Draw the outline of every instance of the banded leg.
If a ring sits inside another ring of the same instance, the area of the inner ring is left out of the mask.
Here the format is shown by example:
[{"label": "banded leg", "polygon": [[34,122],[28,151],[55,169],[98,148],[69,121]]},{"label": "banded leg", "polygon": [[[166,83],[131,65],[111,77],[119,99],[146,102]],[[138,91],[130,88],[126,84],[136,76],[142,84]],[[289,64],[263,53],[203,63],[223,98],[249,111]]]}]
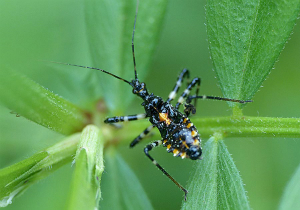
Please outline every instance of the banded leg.
[{"label": "banded leg", "polygon": [[149,150],[150,152],[153,148],[158,146],[162,144],[162,140],[158,140],[154,142],[150,144],[149,144],[145,147],[144,151],[147,157],[151,160],[153,164],[157,167],[171,180],[183,191],[184,191],[185,195],[185,199],[186,201],[188,191],[183,187],[168,173],[155,161],[157,160],[154,160],[149,154]]},{"label": "banded leg", "polygon": [[177,81],[174,87],[172,93],[171,91],[168,97],[167,102],[169,102],[173,100],[176,96],[184,78],[186,77],[189,78],[189,70],[187,69],[183,69],[179,76],[178,77]]},{"label": "banded leg", "polygon": [[138,120],[146,118],[146,114],[139,114],[135,115],[121,116],[119,116],[113,117],[105,119],[104,122],[105,123],[113,123],[124,122],[129,121]]},{"label": "banded leg", "polygon": [[154,128],[154,125],[151,125],[145,129],[142,133],[131,142],[130,147],[131,148],[133,147],[138,143],[144,138],[145,138],[148,133]]},{"label": "banded leg", "polygon": [[[201,80],[199,77],[199,82],[197,83],[197,87],[195,93],[196,96],[198,96],[200,88]],[[195,100],[194,103],[194,107],[195,111],[192,113],[195,114],[196,112],[195,106],[196,108],[197,106],[197,100]]]},{"label": "banded leg", "polygon": [[181,104],[182,104],[184,100],[189,94],[192,88],[194,88],[197,83],[198,87],[197,85],[198,88],[196,92],[197,92],[198,95],[198,93],[201,81],[201,79],[196,77],[196,78],[193,79],[192,82],[190,82],[188,86],[179,98],[177,103],[175,107],[177,110]]},{"label": "banded leg", "polygon": [[189,103],[194,99],[208,99],[217,100],[228,101],[240,103],[245,103],[252,102],[252,100],[244,100],[232,99],[219,97],[211,96],[204,96],[206,95],[201,96],[193,95],[194,96],[189,96],[187,100],[186,99],[187,103]]},{"label": "banded leg", "polygon": [[[197,101],[198,100],[194,100],[194,105],[190,104],[191,103],[187,101],[187,103],[183,106],[185,106],[184,111],[187,117],[191,114],[190,113],[194,114],[196,113]],[[197,97],[199,93],[200,87],[201,79],[199,78],[200,81],[197,83],[197,87],[195,92],[195,96]]]}]

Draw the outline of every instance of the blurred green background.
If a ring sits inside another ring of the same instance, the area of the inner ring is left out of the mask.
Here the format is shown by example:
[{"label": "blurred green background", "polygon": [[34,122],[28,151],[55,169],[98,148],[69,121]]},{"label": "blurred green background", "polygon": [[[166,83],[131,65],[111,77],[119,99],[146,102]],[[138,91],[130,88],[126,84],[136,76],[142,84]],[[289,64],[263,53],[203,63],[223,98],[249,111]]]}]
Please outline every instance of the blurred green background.
[{"label": "blurred green background", "polygon": [[[85,35],[82,1],[78,0],[52,1],[0,1],[0,68],[11,68],[22,72],[52,91],[77,104],[81,105],[90,97],[75,83],[81,79],[75,76],[70,78],[69,70],[62,66],[49,65],[40,60],[58,61],[77,64],[88,65],[90,61]],[[155,94],[166,97],[173,86],[179,72],[186,67],[191,70],[191,76],[198,76],[202,78],[201,94],[222,96],[213,71],[209,53],[205,25],[205,10],[204,1],[191,0],[189,1],[169,1],[160,41],[154,57],[150,72],[146,80],[148,88]],[[252,209],[276,209],[285,186],[299,164],[300,156],[300,144],[299,139],[286,138],[229,138],[225,141],[242,176]],[[254,98],[254,102],[246,106],[244,110],[245,115],[275,117],[300,117],[299,105],[300,75],[300,27],[299,20],[292,35],[270,75]],[[1,105],[0,110],[0,167],[2,168],[28,157],[41,149],[49,146],[63,137],[21,117],[17,117]],[[157,170],[143,154],[145,143],[141,143],[135,149],[129,150],[127,145],[118,147],[124,158],[135,171],[152,202],[155,209],[179,209],[182,198],[182,192],[175,187],[161,172]],[[71,164],[68,164],[49,177],[30,188],[26,193],[15,200],[6,209],[63,209],[67,198],[72,172]],[[169,155],[162,148],[154,151],[153,155],[161,165],[181,183],[185,186],[193,166],[193,162],[188,160],[182,161]],[[231,111],[225,102],[200,101],[197,108],[197,116],[219,116],[230,115]],[[142,113],[139,99],[132,104],[127,114]],[[83,70],[74,68],[74,75],[85,74]],[[106,182],[104,177],[110,173],[106,170],[102,181]],[[137,24],[136,34],[140,30]],[[127,45],[130,49],[130,39]],[[127,94],[132,94],[129,88]],[[137,135],[142,131],[136,131]]]}]

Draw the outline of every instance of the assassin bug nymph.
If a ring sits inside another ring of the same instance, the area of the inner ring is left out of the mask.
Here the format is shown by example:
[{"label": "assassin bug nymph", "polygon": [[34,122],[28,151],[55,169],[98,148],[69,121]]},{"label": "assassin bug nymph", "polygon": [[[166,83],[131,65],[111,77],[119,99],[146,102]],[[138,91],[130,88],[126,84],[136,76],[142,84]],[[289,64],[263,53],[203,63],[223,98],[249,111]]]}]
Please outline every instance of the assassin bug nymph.
[{"label": "assassin bug nymph", "polygon": [[[189,70],[185,69],[181,72],[173,89],[169,95],[167,100],[165,101],[160,97],[148,92],[145,83],[139,81],[137,74],[134,47],[134,37],[138,6],[138,1],[137,3],[137,4],[131,43],[132,45],[133,62],[135,79],[128,81],[102,69],[91,67],[71,64],[61,63],[62,64],[84,68],[92,69],[101,71],[127,83],[133,88],[132,92],[143,100],[142,106],[144,107],[146,113],[133,115],[111,117],[104,120],[105,123],[111,124],[121,122],[138,120],[146,118],[149,118],[151,125],[145,129],[142,133],[133,140],[130,145],[131,148],[141,141],[154,127],[158,128],[162,139],[155,141],[147,145],[144,149],[144,153],[152,162],[155,165],[185,193],[185,201],[187,196],[188,191],[181,185],[162,167],[157,162],[149,153],[154,148],[161,145],[167,147],[167,151],[177,157],[186,158],[193,160],[201,159],[202,150],[200,145],[201,141],[200,136],[196,128],[188,117],[191,113],[195,115],[196,109],[196,103],[197,99],[210,99],[228,101],[242,103],[250,102],[252,101],[247,101],[210,96],[198,96],[201,79],[197,77],[188,83],[187,87],[180,96],[175,106],[171,104],[172,100],[175,98],[184,79],[189,78]],[[179,107],[183,104],[184,106],[184,113],[179,112]],[[194,88],[196,88],[195,95],[190,95],[190,91]],[[194,105],[190,104],[194,99]]]}]

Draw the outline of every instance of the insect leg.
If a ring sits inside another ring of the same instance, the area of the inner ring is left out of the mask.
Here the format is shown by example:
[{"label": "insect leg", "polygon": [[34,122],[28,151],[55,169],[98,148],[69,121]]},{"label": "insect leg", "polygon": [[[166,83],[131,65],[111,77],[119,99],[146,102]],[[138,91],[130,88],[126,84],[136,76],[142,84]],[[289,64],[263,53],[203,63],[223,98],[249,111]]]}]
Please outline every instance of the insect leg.
[{"label": "insect leg", "polygon": [[201,79],[196,77],[196,78],[193,79],[188,85],[188,86],[179,98],[177,103],[175,107],[177,110],[181,104],[182,104],[184,100],[189,94],[192,88],[194,88],[197,83],[198,86],[196,87],[198,87],[196,91],[196,94],[198,94],[199,89],[201,81]]},{"label": "insect leg", "polygon": [[130,146],[131,148],[133,147],[138,143],[144,138],[145,138],[145,137],[154,127],[154,125],[151,125],[145,129],[142,133],[131,142]]},{"label": "insect leg", "polygon": [[149,150],[150,152],[153,148],[158,146],[162,144],[162,140],[158,140],[154,142],[150,144],[149,144],[145,147],[144,151],[146,155],[152,162],[157,167],[171,180],[183,191],[184,191],[185,195],[185,201],[187,196],[188,191],[183,187],[168,173],[158,164],[156,160],[154,160],[149,154]]},{"label": "insect leg", "polygon": [[[201,82],[201,80],[199,77],[199,82],[197,83],[197,87],[195,92],[195,96],[198,96]],[[194,107],[197,107],[197,100],[195,100],[194,103]],[[194,112],[193,114],[195,114]],[[196,110],[195,111],[196,113]]]},{"label": "insect leg", "polygon": [[123,122],[137,120],[144,119],[146,116],[146,114],[139,114],[135,115],[121,116],[119,116],[113,117],[105,119],[104,122],[105,123],[112,123]]},{"label": "insect leg", "polygon": [[228,101],[241,103],[245,103],[252,102],[252,100],[244,100],[232,99],[219,97],[211,96],[204,96],[206,95],[201,96],[193,95],[194,96],[189,96],[187,100],[186,99],[187,103],[189,103],[194,99],[208,99],[217,100]]},{"label": "insect leg", "polygon": [[169,102],[173,100],[175,98],[178,91],[181,85],[183,80],[185,77],[189,78],[189,70],[187,69],[183,69],[179,76],[178,77],[177,81],[174,87],[172,93],[171,91],[168,97],[167,102]]}]

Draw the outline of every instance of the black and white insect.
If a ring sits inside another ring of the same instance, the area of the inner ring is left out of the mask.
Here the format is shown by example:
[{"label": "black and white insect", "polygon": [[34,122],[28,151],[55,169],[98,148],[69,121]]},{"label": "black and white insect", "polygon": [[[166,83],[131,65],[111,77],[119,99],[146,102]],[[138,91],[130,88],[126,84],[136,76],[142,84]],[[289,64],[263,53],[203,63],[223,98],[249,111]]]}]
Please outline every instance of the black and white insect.
[{"label": "black and white insect", "polygon": [[[197,129],[188,117],[191,113],[195,115],[196,109],[196,103],[197,99],[210,99],[243,103],[250,102],[252,101],[247,101],[232,99],[210,96],[198,96],[201,79],[197,77],[192,80],[180,96],[175,106],[174,107],[171,103],[175,98],[184,80],[185,79],[189,78],[189,70],[185,69],[179,74],[177,81],[173,89],[169,95],[166,101],[160,97],[148,92],[145,83],[139,81],[137,74],[134,47],[134,36],[138,7],[137,5],[131,42],[132,48],[134,72],[135,77],[133,80],[129,81],[102,69],[91,67],[71,64],[61,63],[62,64],[84,68],[92,69],[101,71],[127,83],[132,87],[132,92],[143,100],[142,106],[144,107],[145,113],[133,115],[111,117],[104,120],[104,123],[112,124],[122,122],[138,120],[148,118],[151,124],[138,136],[131,142],[130,147],[132,148],[138,143],[155,127],[160,131],[161,139],[148,144],[144,149],[144,153],[152,162],[156,166],[185,193],[185,201],[187,196],[188,191],[171,176],[149,153],[154,148],[161,145],[167,147],[167,151],[177,157],[186,158],[193,160],[201,159],[201,155],[202,153],[200,136]],[[182,104],[184,107],[184,113],[180,112],[179,109]],[[190,95],[191,90],[195,88],[195,95]],[[194,105],[190,104],[194,99]]]}]

